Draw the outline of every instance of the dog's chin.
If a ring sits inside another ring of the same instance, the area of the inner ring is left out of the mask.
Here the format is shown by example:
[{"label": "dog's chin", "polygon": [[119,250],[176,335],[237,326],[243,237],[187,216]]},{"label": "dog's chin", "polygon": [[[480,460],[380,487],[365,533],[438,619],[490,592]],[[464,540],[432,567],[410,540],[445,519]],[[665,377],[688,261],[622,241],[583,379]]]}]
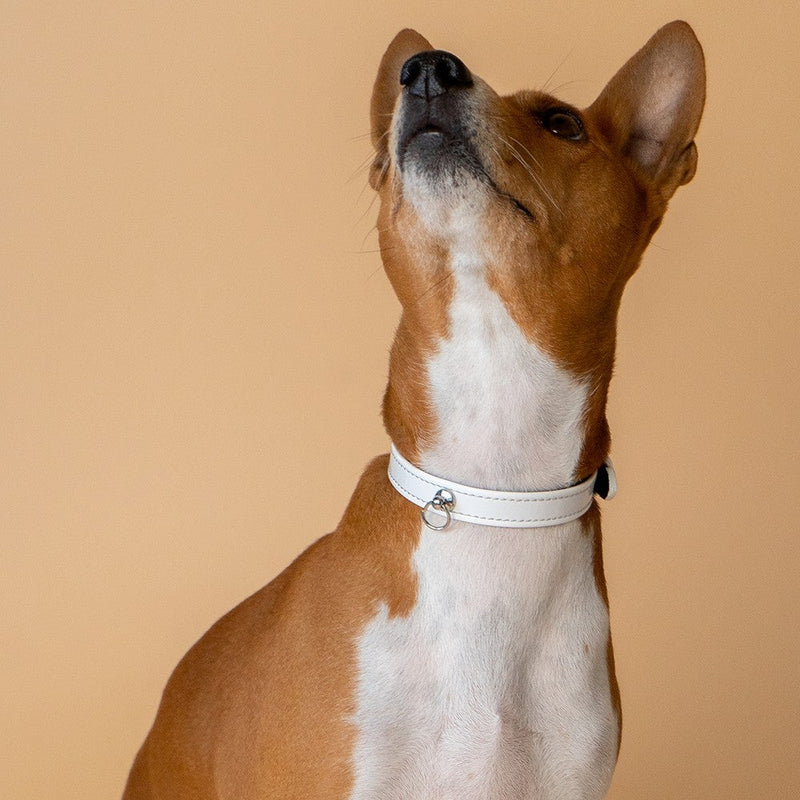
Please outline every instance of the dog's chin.
[{"label": "dog's chin", "polygon": [[475,152],[463,140],[444,130],[433,127],[426,127],[409,136],[400,146],[398,159],[401,174],[414,173],[418,179],[427,178],[433,190],[439,187],[453,188],[473,181],[485,181],[487,177],[486,170]]},{"label": "dog's chin", "polygon": [[432,230],[440,228],[444,217],[449,218],[453,212],[472,210],[477,213],[490,192],[491,181],[484,167],[474,152],[460,139],[440,129],[425,128],[408,137],[398,150],[398,173],[400,177],[404,199],[410,203],[425,226]]},{"label": "dog's chin", "polygon": [[405,198],[411,202],[421,216],[437,217],[436,206],[451,210],[458,208],[480,212],[485,206],[485,202],[490,198],[509,204],[529,218],[533,218],[531,212],[513,196],[499,187],[492,177],[491,172],[471,143],[446,130],[429,126],[420,129],[400,142],[397,154],[398,173],[400,177]]}]

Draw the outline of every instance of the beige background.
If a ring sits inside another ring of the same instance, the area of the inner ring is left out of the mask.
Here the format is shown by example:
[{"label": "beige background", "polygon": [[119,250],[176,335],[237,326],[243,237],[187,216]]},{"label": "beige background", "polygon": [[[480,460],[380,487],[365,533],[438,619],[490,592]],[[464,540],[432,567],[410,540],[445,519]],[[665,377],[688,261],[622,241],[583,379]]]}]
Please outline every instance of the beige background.
[{"label": "beige background", "polygon": [[374,207],[366,182],[368,94],[380,54],[396,30],[410,23],[503,91],[547,85],[569,101],[588,104],[619,65],[664,22],[681,16],[691,20],[708,54],[709,88],[697,179],[681,191],[625,298],[610,412],[622,493],[605,511],[608,575],[625,718],[623,749],[611,796],[615,800],[798,798],[800,794],[800,701],[798,332],[800,261],[797,252],[800,3],[699,2],[474,2],[203,3],[2,2],[0,9],[0,403],[1,642],[0,796],[16,800],[117,797],[173,664],[212,621],[271,577],[309,542],[335,525],[365,460],[388,447],[377,415],[397,308],[375,254]]}]

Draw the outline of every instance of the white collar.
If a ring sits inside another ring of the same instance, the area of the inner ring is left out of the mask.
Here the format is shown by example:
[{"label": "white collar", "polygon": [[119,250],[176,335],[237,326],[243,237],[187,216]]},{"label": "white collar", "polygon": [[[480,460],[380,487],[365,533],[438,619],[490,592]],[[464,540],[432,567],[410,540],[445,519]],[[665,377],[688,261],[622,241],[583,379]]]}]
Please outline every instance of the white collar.
[{"label": "white collar", "polygon": [[536,528],[560,525],[579,518],[590,508],[595,493],[609,500],[617,493],[616,477],[611,460],[607,459],[601,468],[579,484],[557,490],[518,492],[479,489],[436,477],[416,467],[405,459],[392,443],[388,472],[389,480],[399,493],[422,509],[422,518],[426,526],[434,530],[442,530],[450,524],[451,519],[494,527],[517,528]]}]

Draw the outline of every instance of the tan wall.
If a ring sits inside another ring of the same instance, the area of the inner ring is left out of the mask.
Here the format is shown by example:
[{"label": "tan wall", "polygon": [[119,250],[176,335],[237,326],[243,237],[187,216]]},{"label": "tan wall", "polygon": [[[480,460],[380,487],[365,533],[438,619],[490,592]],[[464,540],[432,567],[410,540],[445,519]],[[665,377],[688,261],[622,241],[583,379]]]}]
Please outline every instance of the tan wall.
[{"label": "tan wall", "polygon": [[185,649],[218,616],[269,579],[312,539],[334,526],[365,460],[388,447],[377,415],[391,336],[399,312],[375,255],[374,208],[361,165],[369,156],[367,110],[371,81],[380,55],[396,29],[411,23],[503,91],[547,84],[569,101],[588,104],[617,67],[663,23],[681,15],[693,23],[707,51],[710,85],[696,181],[680,192],[625,300],[610,414],[622,491],[605,512],[608,574],[625,718],[624,744],[611,798],[757,800],[800,797],[800,711],[798,329],[798,158],[800,6],[793,0],[772,3],[672,2],[581,4],[558,2],[457,3],[341,1],[335,4],[216,3],[2,3],[0,31],[0,399],[1,795],[16,800],[118,797],[132,756],[150,723],[164,680]]}]

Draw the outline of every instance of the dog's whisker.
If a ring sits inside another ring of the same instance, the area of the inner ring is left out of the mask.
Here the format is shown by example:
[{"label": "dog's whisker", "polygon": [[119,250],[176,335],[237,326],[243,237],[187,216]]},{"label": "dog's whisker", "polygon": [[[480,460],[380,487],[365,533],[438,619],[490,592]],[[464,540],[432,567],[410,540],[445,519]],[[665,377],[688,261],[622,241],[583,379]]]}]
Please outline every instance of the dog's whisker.
[{"label": "dog's whisker", "polygon": [[374,151],[362,161],[348,178],[346,182],[348,184],[360,175],[371,166],[375,159],[377,154]]},{"label": "dog's whisker", "polygon": [[[384,138],[388,137],[388,131],[379,137],[370,154],[358,166],[348,179],[348,183],[357,176],[378,157],[379,148],[378,147]],[[367,137],[371,134],[368,134],[355,138],[362,139]]]},{"label": "dog's whisker", "polygon": [[[348,141],[353,142],[358,141],[362,141],[366,139],[371,139],[373,135],[372,131],[367,133],[359,134],[349,138]],[[379,140],[387,135],[388,131],[387,131],[379,137]]]},{"label": "dog's whisker", "polygon": [[528,155],[535,166],[541,168],[541,163],[531,151],[521,142],[517,139],[512,136],[510,138],[513,143],[521,148]]},{"label": "dog's whisker", "polygon": [[[512,152],[523,166],[525,166],[529,174],[548,200],[550,201],[556,211],[563,215],[563,211],[546,187],[543,181],[536,172],[524,159],[516,150],[512,148]],[[538,167],[539,165],[528,149],[514,139],[531,157]]]},{"label": "dog's whisker", "polygon": [[582,84],[587,82],[586,80],[578,79],[573,79],[575,80],[565,81],[552,88],[548,93],[551,94],[555,94],[561,92],[564,88],[572,86],[576,84]]},{"label": "dog's whisker", "polygon": [[[541,179],[536,173],[532,166],[528,164],[512,143],[503,137],[499,137],[500,141],[506,146],[512,155],[525,170],[557,212],[563,215],[563,211],[546,187]],[[514,142],[525,150],[535,162],[536,160],[530,152],[521,142],[511,137]]]},{"label": "dog's whisker", "polygon": [[542,91],[545,92],[547,91],[547,87],[550,82],[554,78],[556,73],[566,64],[568,58],[572,55],[573,51],[571,49],[558,63],[558,65],[548,76],[542,87]]},{"label": "dog's whisker", "polygon": [[[356,225],[360,224],[364,219],[371,211],[378,197],[376,193],[373,193],[372,197],[367,207],[364,211],[358,218],[355,224]],[[362,188],[357,199],[357,202],[360,202],[361,198],[366,190],[369,188],[369,184],[365,184]]]}]

